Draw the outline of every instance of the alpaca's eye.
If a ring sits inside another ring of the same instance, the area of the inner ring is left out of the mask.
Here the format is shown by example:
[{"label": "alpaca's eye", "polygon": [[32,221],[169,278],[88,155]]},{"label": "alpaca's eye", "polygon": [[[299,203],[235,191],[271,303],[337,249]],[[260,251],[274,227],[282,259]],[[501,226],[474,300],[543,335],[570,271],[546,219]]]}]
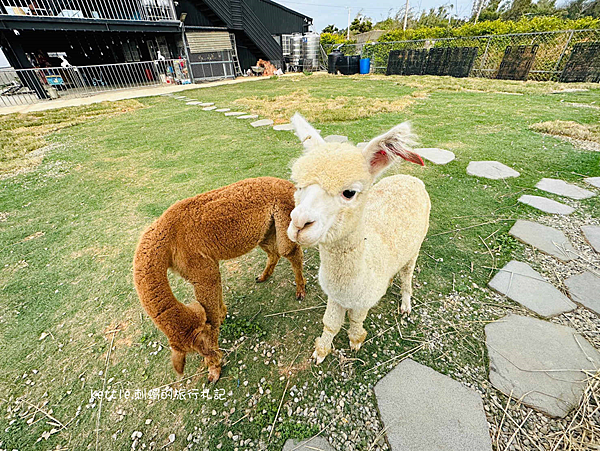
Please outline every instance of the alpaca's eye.
[{"label": "alpaca's eye", "polygon": [[356,192],[357,191],[349,190],[345,190],[342,192],[342,196],[346,199],[351,199],[355,196]]}]

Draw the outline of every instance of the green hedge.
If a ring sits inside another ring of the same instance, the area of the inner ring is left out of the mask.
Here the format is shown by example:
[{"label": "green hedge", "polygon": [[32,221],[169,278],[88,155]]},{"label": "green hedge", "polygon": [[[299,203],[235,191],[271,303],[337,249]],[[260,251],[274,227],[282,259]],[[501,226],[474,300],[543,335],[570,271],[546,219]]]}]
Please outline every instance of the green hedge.
[{"label": "green hedge", "polygon": [[478,36],[520,33],[540,32],[560,30],[600,28],[600,19],[596,19],[589,17],[576,20],[572,20],[549,16],[537,17],[529,19],[524,18],[516,22],[512,21],[504,21],[500,20],[480,22],[476,24],[470,23],[466,23],[459,27],[454,28],[428,27],[413,29],[409,29],[405,31],[399,29],[390,31],[381,36],[377,41],[384,42],[436,38]]}]

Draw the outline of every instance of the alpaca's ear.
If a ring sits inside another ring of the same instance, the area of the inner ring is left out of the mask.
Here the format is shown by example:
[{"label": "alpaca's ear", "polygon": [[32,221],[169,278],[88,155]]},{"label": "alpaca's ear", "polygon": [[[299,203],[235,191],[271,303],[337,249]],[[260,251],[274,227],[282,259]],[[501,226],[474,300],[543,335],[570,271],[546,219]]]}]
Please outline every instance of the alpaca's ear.
[{"label": "alpaca's ear", "polygon": [[295,113],[291,120],[291,124],[293,125],[296,134],[307,150],[318,145],[325,143],[324,139],[320,136],[317,130],[311,125],[306,120],[303,116],[298,113]]},{"label": "alpaca's ear", "polygon": [[370,171],[373,175],[377,175],[389,167],[393,162],[399,158],[424,166],[422,158],[416,153],[411,150],[416,143],[417,136],[413,134],[411,126],[409,122],[405,122],[396,126],[386,133],[371,140],[363,149],[363,153],[370,166]]}]

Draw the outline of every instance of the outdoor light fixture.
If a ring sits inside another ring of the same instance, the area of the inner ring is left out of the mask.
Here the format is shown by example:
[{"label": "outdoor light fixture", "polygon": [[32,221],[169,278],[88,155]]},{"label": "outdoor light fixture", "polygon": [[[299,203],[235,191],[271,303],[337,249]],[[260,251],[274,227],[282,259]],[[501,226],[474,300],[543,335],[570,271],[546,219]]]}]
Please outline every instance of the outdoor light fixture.
[{"label": "outdoor light fixture", "polygon": [[183,12],[181,13],[179,18],[180,22],[185,22],[185,20],[187,16],[187,12]]}]

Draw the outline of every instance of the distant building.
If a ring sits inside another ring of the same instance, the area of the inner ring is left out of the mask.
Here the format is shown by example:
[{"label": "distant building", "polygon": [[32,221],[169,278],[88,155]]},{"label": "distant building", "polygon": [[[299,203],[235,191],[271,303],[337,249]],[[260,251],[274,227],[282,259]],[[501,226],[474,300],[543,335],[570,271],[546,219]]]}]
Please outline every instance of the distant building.
[{"label": "distant building", "polygon": [[235,73],[234,56],[231,45],[234,41],[242,72],[261,58],[269,60],[277,66],[282,66],[281,35],[306,32],[312,23],[311,18],[269,0],[92,0],[0,0],[0,48],[14,69],[23,69],[37,67],[83,66],[100,65],[169,59],[190,56],[191,69],[195,79],[232,77]]}]

